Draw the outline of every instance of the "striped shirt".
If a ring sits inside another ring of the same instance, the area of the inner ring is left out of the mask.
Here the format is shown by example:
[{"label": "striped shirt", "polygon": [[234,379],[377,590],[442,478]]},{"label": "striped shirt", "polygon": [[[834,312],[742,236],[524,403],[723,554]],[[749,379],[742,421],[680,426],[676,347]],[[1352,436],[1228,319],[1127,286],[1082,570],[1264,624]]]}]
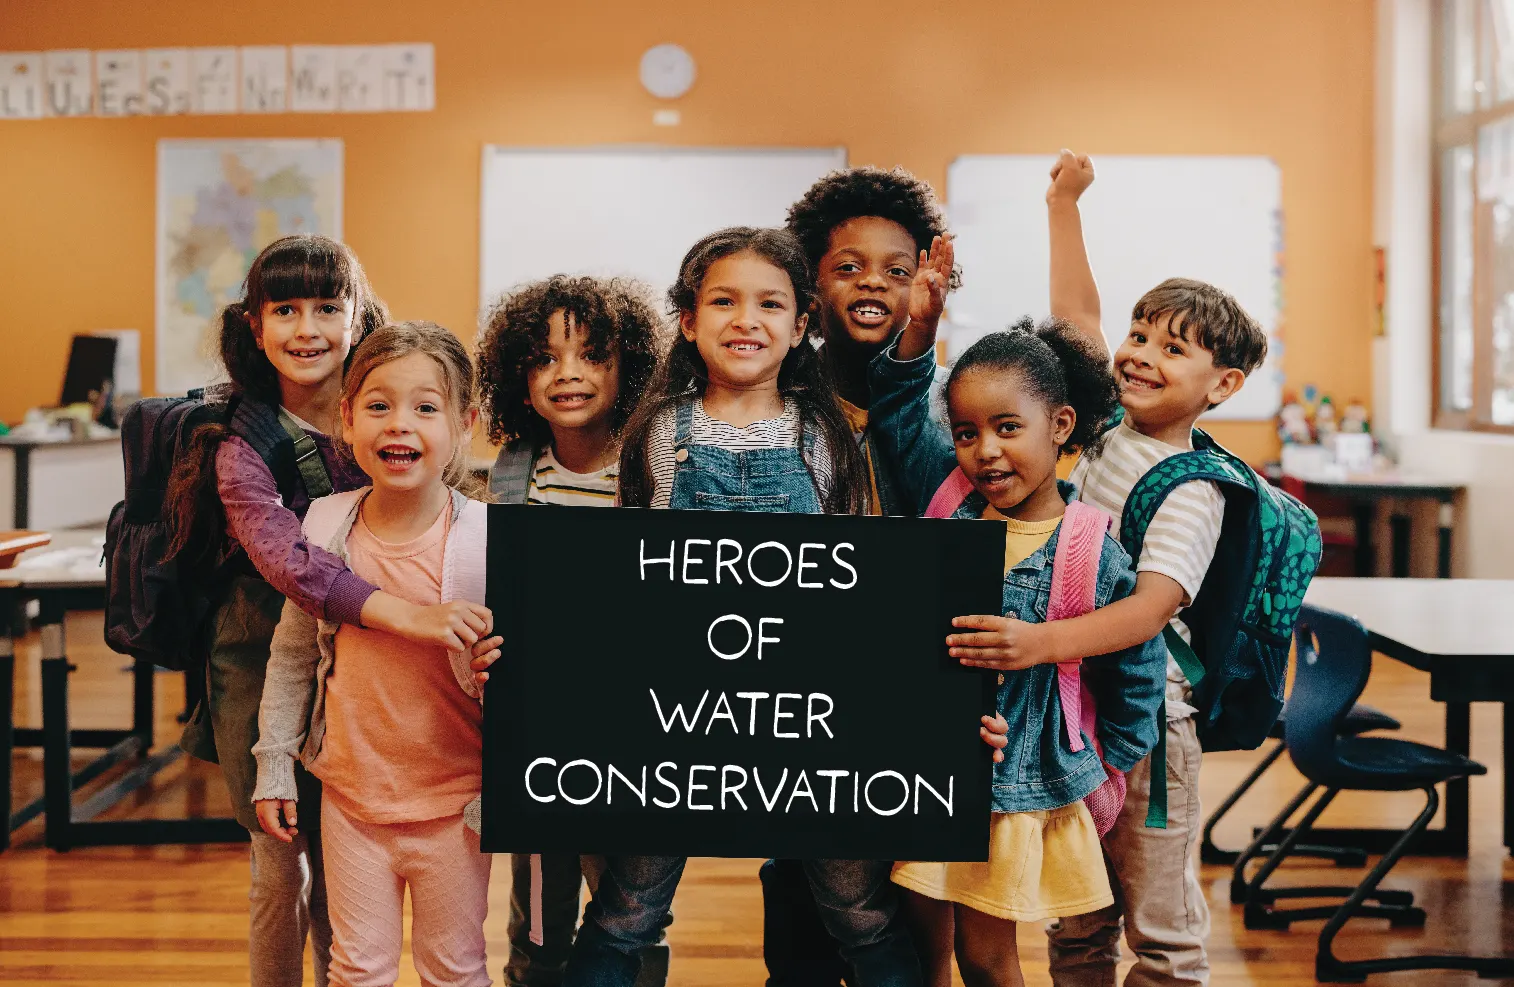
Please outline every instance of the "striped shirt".
[{"label": "striped shirt", "polygon": [[537,457],[527,494],[527,504],[569,506],[614,506],[617,494],[619,466],[618,459],[594,473],[582,474],[569,471],[560,464],[549,446]]},{"label": "striped shirt", "polygon": [[[1218,486],[1211,481],[1197,480],[1178,486],[1167,496],[1149,524],[1136,572],[1156,572],[1175,580],[1183,590],[1185,607],[1197,594],[1217,548],[1225,504]],[[1108,513],[1114,520],[1112,535],[1118,540],[1125,501],[1140,478],[1161,460],[1192,449],[1172,446],[1135,431],[1126,420],[1108,432],[1096,447],[1083,455],[1069,478],[1079,489],[1079,499]],[[1178,664],[1168,655],[1168,717],[1173,720],[1196,712],[1186,701],[1191,690]],[[1175,615],[1171,620],[1172,628],[1186,641],[1191,641],[1190,631]]]},{"label": "striped shirt", "polygon": [[[691,444],[713,446],[732,452],[796,447],[800,445],[801,419],[797,400],[785,397],[783,415],[774,418],[759,420],[743,428],[710,417],[704,412],[702,399],[693,400]],[[670,504],[676,464],[676,407],[670,406],[662,411],[653,423],[648,440],[648,463],[653,483],[652,508],[667,508]],[[823,502],[833,488],[833,461],[824,434],[815,430],[813,452],[809,465]]]}]

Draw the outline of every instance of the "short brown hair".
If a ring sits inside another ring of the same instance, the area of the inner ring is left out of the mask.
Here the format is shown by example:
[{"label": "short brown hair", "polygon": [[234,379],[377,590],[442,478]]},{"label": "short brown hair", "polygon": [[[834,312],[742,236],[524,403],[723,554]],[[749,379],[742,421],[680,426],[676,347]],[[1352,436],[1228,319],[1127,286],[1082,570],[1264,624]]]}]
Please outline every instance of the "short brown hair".
[{"label": "short brown hair", "polygon": [[1181,339],[1192,340],[1211,353],[1216,367],[1240,369],[1247,376],[1263,364],[1268,350],[1267,338],[1260,324],[1246,312],[1232,295],[1208,283],[1182,278],[1170,278],[1147,292],[1135,305],[1132,314],[1132,323],[1142,322],[1153,325],[1163,316],[1170,316],[1169,329]]},{"label": "short brown hair", "polygon": [[343,382],[343,401],[350,408],[356,401],[369,374],[380,366],[416,353],[430,357],[440,369],[449,411],[454,423],[454,455],[444,471],[444,482],[467,495],[477,497],[482,493],[482,487],[468,466],[469,444],[461,435],[463,422],[469,411],[477,406],[477,390],[474,366],[466,348],[452,332],[435,323],[424,321],[409,321],[385,325],[369,334],[354,352]]}]

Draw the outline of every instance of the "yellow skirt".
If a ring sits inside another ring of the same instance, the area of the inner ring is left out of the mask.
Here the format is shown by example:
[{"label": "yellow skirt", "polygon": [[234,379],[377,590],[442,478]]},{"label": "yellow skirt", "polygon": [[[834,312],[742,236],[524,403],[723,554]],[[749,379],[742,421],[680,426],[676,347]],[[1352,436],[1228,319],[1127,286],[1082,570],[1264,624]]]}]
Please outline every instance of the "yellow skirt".
[{"label": "yellow skirt", "polygon": [[929,898],[958,903],[1001,919],[1024,922],[1085,914],[1113,904],[1113,896],[1095,823],[1083,801],[1052,810],[992,814],[988,862],[898,862],[893,868],[892,881]]}]

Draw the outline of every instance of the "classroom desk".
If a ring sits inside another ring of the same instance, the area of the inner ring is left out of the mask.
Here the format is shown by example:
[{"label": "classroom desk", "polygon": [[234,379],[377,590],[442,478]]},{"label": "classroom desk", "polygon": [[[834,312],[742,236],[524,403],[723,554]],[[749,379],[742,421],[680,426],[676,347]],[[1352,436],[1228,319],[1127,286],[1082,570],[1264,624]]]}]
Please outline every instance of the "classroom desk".
[{"label": "classroom desk", "polygon": [[[163,819],[96,821],[94,817],[140,787],[183,754],[176,744],[152,755],[154,716],[154,664],[140,659],[133,661],[132,727],[125,729],[70,729],[67,682],[70,669],[64,638],[64,615],[71,610],[101,610],[104,602],[104,568],[79,563],[86,553],[97,554],[101,531],[56,532],[51,549],[69,550],[73,558],[52,566],[29,564],[24,553],[18,567],[0,571],[0,727],[0,816],[8,821],[0,835],[0,850],[9,845],[9,834],[38,815],[46,813],[45,842],[51,849],[66,850],[76,846],[246,841],[248,832],[232,819]],[[36,599],[40,604],[42,703],[43,724],[40,730],[14,727],[14,637],[25,629],[10,626],[21,602]],[[44,795],[12,812],[11,763],[14,746],[43,748]],[[139,764],[80,804],[74,802],[72,793],[116,765],[134,760]],[[70,761],[73,746],[105,749],[105,753],[74,773]]]},{"label": "classroom desk", "polygon": [[[1470,755],[1470,702],[1503,702],[1503,845],[1514,849],[1514,718],[1509,709],[1514,696],[1514,627],[1506,619],[1514,607],[1514,580],[1483,580],[1320,578],[1314,580],[1305,596],[1308,603],[1354,616],[1367,628],[1372,650],[1431,674],[1430,698],[1446,705],[1446,749]],[[1428,831],[1412,852],[1430,855],[1467,855],[1469,814],[1468,779],[1447,783],[1445,825]],[[1361,847],[1371,853],[1382,852],[1402,831],[1315,829],[1310,838],[1326,844]]]},{"label": "classroom desk", "polygon": [[[1373,516],[1378,501],[1393,498],[1434,500],[1440,504],[1437,573],[1439,578],[1450,578],[1453,528],[1455,519],[1454,498],[1466,488],[1460,483],[1395,473],[1353,475],[1343,479],[1289,477],[1302,483],[1307,492],[1344,498],[1352,501],[1356,544],[1355,570],[1358,577],[1373,576],[1376,565],[1375,547],[1372,541]],[[1410,522],[1407,515],[1395,514],[1390,518],[1391,556],[1391,573],[1396,578],[1407,578],[1409,570]],[[1283,476],[1279,470],[1274,477]]]},{"label": "classroom desk", "polygon": [[104,436],[71,440],[45,440],[19,439],[12,435],[0,436],[0,524],[23,530],[30,527],[49,530],[104,524],[113,505],[124,498],[124,470],[120,436],[114,433]]}]

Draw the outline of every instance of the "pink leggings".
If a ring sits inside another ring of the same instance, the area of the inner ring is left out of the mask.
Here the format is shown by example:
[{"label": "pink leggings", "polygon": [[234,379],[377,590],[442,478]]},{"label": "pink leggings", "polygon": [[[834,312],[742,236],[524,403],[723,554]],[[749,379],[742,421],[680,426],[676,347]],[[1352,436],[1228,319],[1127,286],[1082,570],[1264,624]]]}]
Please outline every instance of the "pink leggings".
[{"label": "pink leggings", "polygon": [[337,799],[329,798],[323,804],[322,836],[329,915],[333,933],[329,975],[331,987],[390,987],[398,977],[403,932],[402,913],[405,888],[408,883],[412,901],[412,951],[416,971],[425,987],[489,987],[484,933],[491,855],[479,852],[479,836],[464,826],[462,814],[415,823],[370,824],[343,813]]}]

